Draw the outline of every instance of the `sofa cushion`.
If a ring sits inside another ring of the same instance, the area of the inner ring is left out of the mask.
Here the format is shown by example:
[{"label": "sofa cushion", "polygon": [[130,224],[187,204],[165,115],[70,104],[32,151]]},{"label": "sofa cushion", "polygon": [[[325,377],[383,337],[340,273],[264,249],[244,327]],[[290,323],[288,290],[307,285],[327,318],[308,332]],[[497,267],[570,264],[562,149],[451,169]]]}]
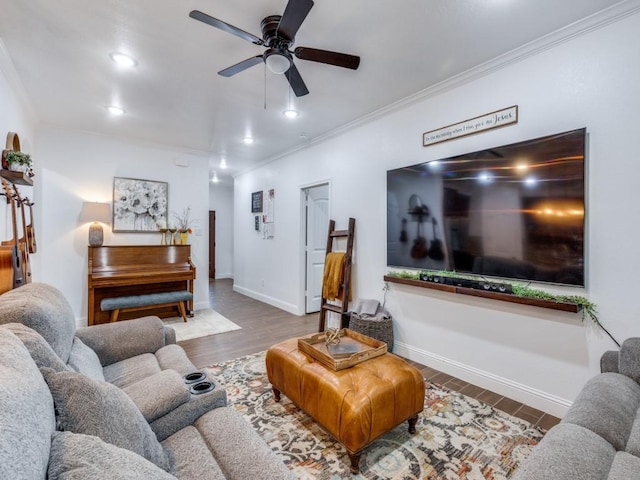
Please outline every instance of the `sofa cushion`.
[{"label": "sofa cushion", "polygon": [[607,480],[628,480],[640,478],[640,458],[626,452],[617,452],[616,454]]},{"label": "sofa cushion", "polygon": [[605,440],[595,433],[581,426],[567,423],[560,423],[549,430],[545,436],[533,450],[522,466],[517,469],[512,480],[606,480],[616,453],[614,448]]},{"label": "sofa cushion", "polygon": [[131,398],[149,424],[150,423],[162,416],[163,416],[190,400],[191,395],[181,376],[176,372],[172,370],[165,370],[156,374],[123,388],[123,391]]},{"label": "sofa cushion", "polygon": [[[295,479],[296,477],[256,433],[245,419],[232,407],[223,407],[212,410],[201,417],[194,424],[203,438],[227,478],[250,479],[267,479],[274,480]],[[251,452],[249,456],[246,452]]]},{"label": "sofa cushion", "polygon": [[55,429],[53,401],[48,388],[25,346],[14,334],[4,327],[0,327],[0,412],[0,478],[16,480],[45,479],[50,450],[50,438]]},{"label": "sofa cushion", "polygon": [[100,382],[75,372],[56,372],[51,369],[41,369],[52,394],[56,411],[56,420],[60,429],[99,437],[106,442],[132,451],[144,457],[165,470],[170,470],[169,458],[142,415],[130,398],[120,389],[106,382]]},{"label": "sofa cushion", "polygon": [[[177,432],[162,442],[163,445],[171,455],[175,476],[182,479],[215,480],[224,480],[226,477],[216,462],[199,432],[194,426],[188,426]],[[248,457],[246,461],[251,461]]]},{"label": "sofa cushion", "polygon": [[163,370],[171,369],[182,375],[193,372],[197,370],[193,363],[189,360],[183,348],[177,345],[174,344],[160,347],[155,353],[147,353],[122,360],[104,367],[103,370],[106,381],[122,388],[142,380]]},{"label": "sofa cushion", "polygon": [[147,353],[129,358],[104,367],[103,372],[106,381],[122,388],[140,381],[162,371],[155,356],[151,353]]},{"label": "sofa cushion", "polygon": [[21,323],[35,330],[46,340],[63,362],[67,363],[71,350],[76,327],[74,315],[70,305],[62,293],[53,286],[42,283],[30,283],[0,295],[0,323]]},{"label": "sofa cushion", "polygon": [[68,362],[68,366],[72,368],[75,371],[87,375],[95,380],[104,381],[105,379],[102,366],[95,352],[87,346],[77,337],[75,337]]},{"label": "sofa cushion", "polygon": [[625,451],[633,455],[640,457],[640,410],[638,410],[630,432],[629,437],[626,444]]},{"label": "sofa cushion", "polygon": [[137,480],[142,479],[171,480],[176,478],[142,457],[130,451],[105,442],[98,437],[68,432],[54,432],[51,441],[51,452],[48,470],[48,480],[116,479],[121,480]]},{"label": "sofa cushion", "polygon": [[563,419],[564,422],[580,425],[599,435],[610,443],[617,450],[624,451],[640,404],[640,385],[626,376],[616,373],[603,373],[590,379],[585,385]]},{"label": "sofa cushion", "polygon": [[43,337],[39,333],[23,324],[17,323],[10,323],[3,326],[15,334],[23,343],[29,352],[32,358],[38,367],[46,367],[51,368],[57,371],[69,370],[66,366]]}]

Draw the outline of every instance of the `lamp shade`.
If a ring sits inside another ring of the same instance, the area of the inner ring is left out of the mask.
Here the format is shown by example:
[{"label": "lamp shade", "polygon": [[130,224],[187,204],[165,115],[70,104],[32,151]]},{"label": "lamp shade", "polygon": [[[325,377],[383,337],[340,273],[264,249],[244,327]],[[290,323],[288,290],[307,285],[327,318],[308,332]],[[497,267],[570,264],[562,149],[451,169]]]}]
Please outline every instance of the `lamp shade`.
[{"label": "lamp shade", "polygon": [[111,211],[109,203],[89,202],[83,202],[83,204],[80,219],[83,222],[92,222],[111,223]]},{"label": "lamp shade", "polygon": [[111,216],[110,205],[107,203],[89,202],[83,202],[83,205],[80,217],[81,222],[93,222],[89,229],[89,246],[102,246],[104,237],[102,226],[97,222],[108,223],[111,221]]}]

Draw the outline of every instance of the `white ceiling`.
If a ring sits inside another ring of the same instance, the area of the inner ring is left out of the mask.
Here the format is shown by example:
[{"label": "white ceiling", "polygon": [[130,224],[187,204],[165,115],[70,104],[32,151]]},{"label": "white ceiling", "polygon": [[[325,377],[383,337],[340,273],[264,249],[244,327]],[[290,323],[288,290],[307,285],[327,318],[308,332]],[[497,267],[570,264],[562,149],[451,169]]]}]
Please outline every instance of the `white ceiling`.
[{"label": "white ceiling", "polygon": [[[622,1],[603,0],[318,0],[296,35],[295,46],[305,46],[359,55],[362,61],[357,71],[297,59],[296,64],[311,94],[291,100],[301,115],[293,121],[282,116],[290,97],[286,78],[267,72],[261,63],[228,79],[217,75],[217,71],[264,52],[263,48],[188,17],[189,12],[195,8],[260,37],[260,21],[267,15],[282,14],[288,0],[0,0],[0,36],[38,121],[70,129],[97,132],[209,155],[211,167],[226,184],[233,174],[309,142],[369,114],[513,50]],[[118,50],[138,59],[138,67],[126,70],[110,61],[109,54]],[[126,115],[112,118],[104,108],[111,103],[124,107]],[[241,142],[247,133],[256,139],[250,147]],[[230,168],[221,171],[218,164],[225,157]]]}]

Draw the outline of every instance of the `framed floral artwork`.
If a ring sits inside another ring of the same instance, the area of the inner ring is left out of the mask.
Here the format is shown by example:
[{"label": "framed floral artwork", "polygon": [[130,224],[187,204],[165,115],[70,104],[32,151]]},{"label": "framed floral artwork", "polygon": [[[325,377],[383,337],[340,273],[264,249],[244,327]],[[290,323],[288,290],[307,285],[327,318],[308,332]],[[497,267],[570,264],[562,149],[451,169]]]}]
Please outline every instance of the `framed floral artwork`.
[{"label": "framed floral artwork", "polygon": [[114,177],[113,192],[113,220],[112,224],[114,233],[120,233],[133,232],[138,233],[151,232],[159,232],[161,228],[167,228],[168,204],[168,182],[163,182],[128,178]]}]

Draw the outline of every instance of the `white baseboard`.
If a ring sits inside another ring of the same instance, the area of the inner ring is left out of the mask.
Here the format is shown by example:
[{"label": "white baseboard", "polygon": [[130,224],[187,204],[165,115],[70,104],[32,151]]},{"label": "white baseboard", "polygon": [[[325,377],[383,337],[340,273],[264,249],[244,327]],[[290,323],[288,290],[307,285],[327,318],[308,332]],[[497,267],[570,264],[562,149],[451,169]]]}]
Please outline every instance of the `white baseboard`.
[{"label": "white baseboard", "polygon": [[215,279],[233,279],[234,277],[232,273],[228,273],[220,274],[216,273]]},{"label": "white baseboard", "polygon": [[472,384],[489,390],[560,418],[563,417],[572,403],[568,400],[495,375],[490,373],[430,352],[399,342],[394,342],[393,353],[417,362],[448,374]]},{"label": "white baseboard", "polygon": [[234,284],[233,291],[237,292],[252,298],[268,304],[286,311],[295,315],[304,315],[304,313],[301,313],[296,305],[291,303],[283,302],[279,300],[252,290],[241,287]]}]

